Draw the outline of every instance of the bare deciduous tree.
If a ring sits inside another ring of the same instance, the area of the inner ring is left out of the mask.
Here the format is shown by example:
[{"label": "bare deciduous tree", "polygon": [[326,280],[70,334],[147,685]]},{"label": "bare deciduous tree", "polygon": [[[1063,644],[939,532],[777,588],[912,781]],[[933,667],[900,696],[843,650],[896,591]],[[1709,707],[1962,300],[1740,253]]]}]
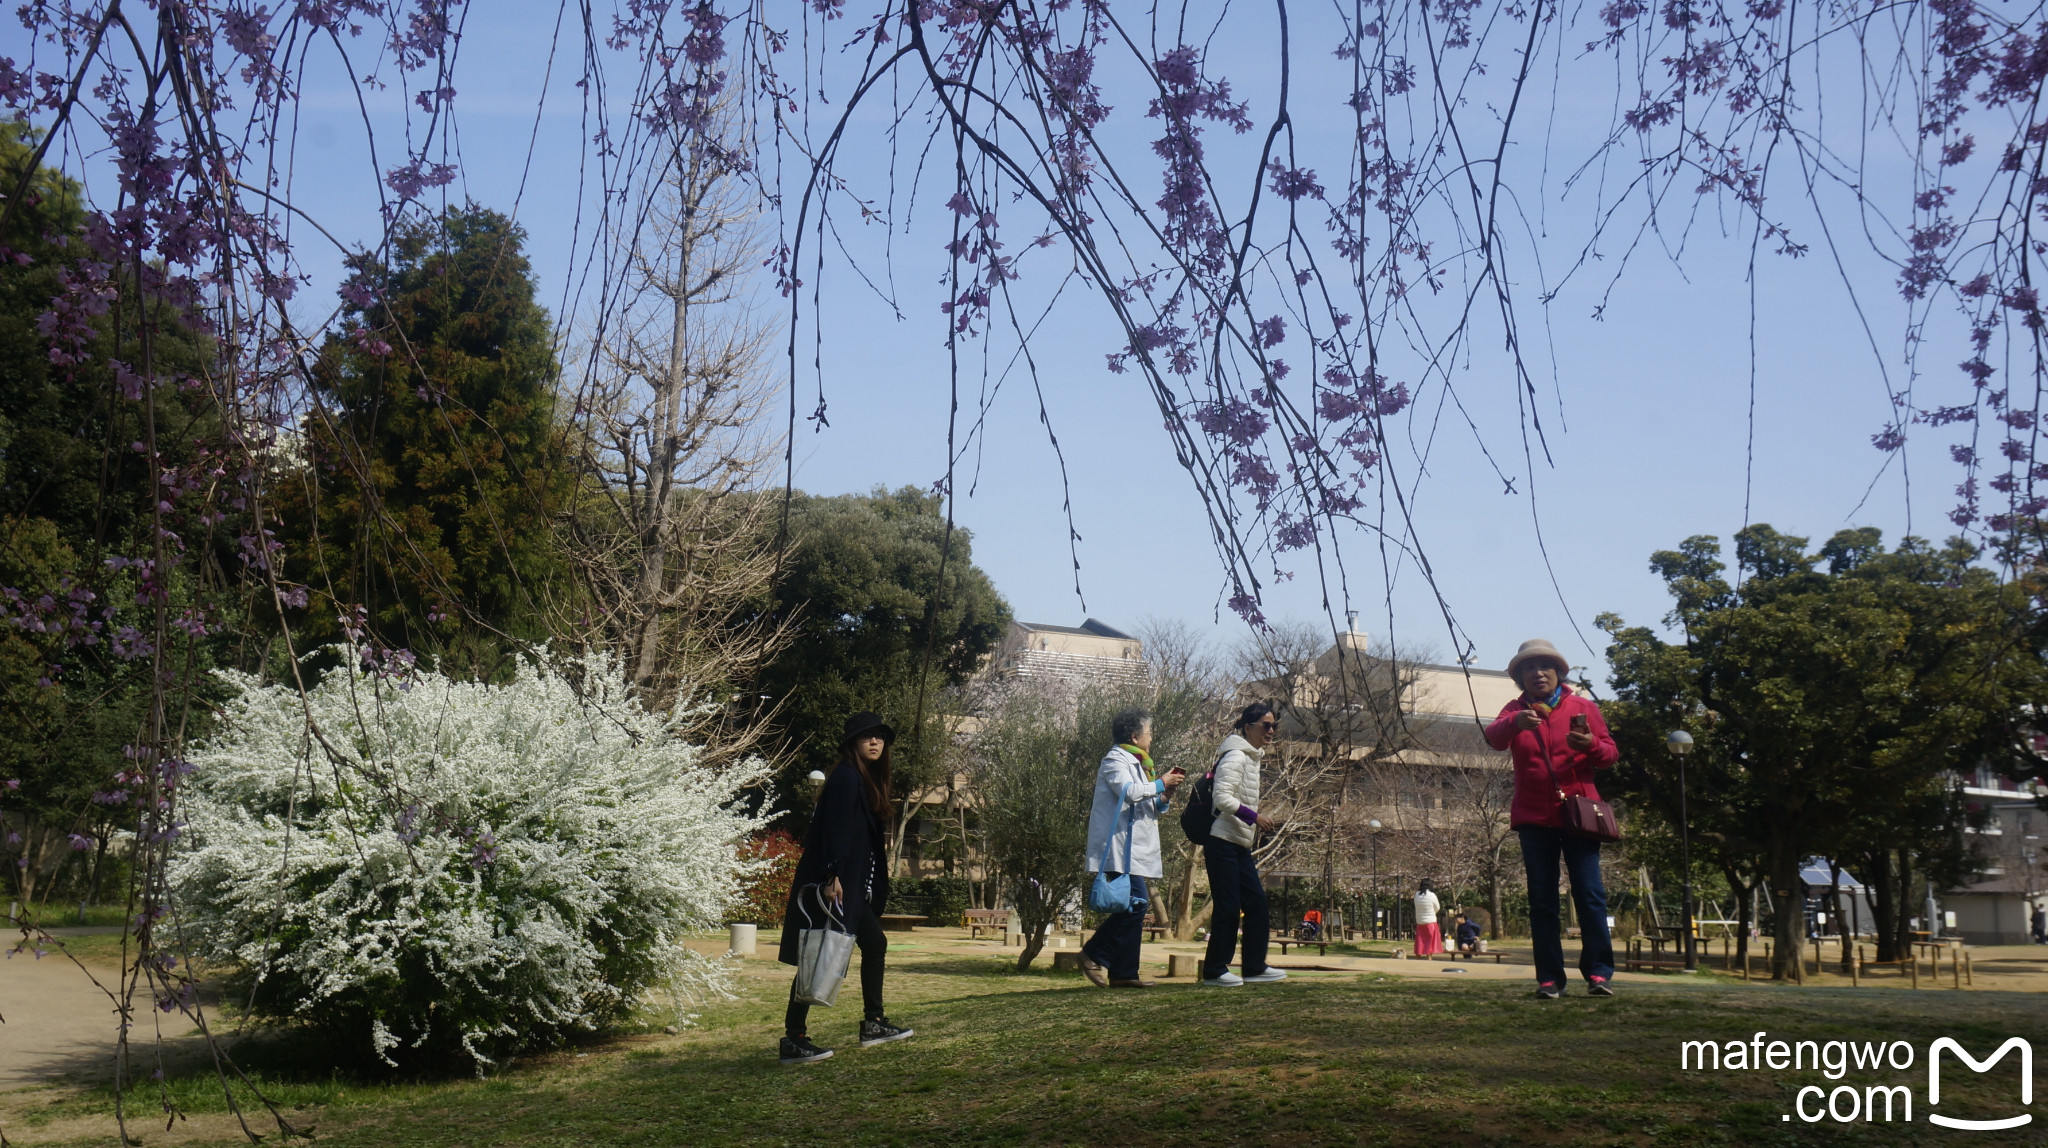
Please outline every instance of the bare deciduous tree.
[{"label": "bare deciduous tree", "polygon": [[1389,648],[1372,649],[1360,633],[1336,635],[1309,623],[1284,623],[1252,634],[1232,655],[1242,701],[1263,700],[1274,706],[1280,722],[1277,740],[1267,751],[1262,764],[1262,804],[1286,816],[1282,827],[1264,838],[1255,853],[1265,868],[1330,874],[1332,887],[1337,873],[1355,867],[1357,850],[1369,840],[1361,826],[1370,814],[1351,807],[1354,791],[1376,792],[1370,781],[1415,744],[1406,708],[1417,683],[1416,659]]},{"label": "bare deciduous tree", "polygon": [[[593,343],[575,406],[590,483],[571,527],[591,590],[592,624],[623,652],[630,680],[654,704],[675,704],[680,691],[722,688],[743,681],[782,638],[773,622],[745,619],[744,608],[773,578],[773,552],[765,522],[775,503],[752,492],[778,445],[760,432],[759,412],[773,392],[761,358],[772,331],[748,302],[749,271],[759,260],[753,222],[761,203],[745,177],[745,150],[693,137],[668,149],[661,196],[647,206],[625,262],[631,269]],[[760,727],[760,707],[725,707],[718,715],[743,714],[741,743]]]}]

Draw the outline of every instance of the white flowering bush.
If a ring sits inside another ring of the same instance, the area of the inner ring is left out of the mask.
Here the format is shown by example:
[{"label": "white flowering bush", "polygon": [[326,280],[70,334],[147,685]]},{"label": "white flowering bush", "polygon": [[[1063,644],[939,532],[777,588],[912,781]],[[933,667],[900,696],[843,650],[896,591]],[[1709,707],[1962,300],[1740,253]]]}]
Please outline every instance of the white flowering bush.
[{"label": "white flowering bush", "polygon": [[230,968],[257,1012],[335,1027],[390,1064],[466,1060],[480,1072],[508,1051],[599,1028],[654,1000],[684,1001],[725,988],[723,966],[683,948],[685,931],[717,925],[753,863],[740,859],[739,843],[759,825],[735,799],[767,772],[759,760],[709,769],[701,749],[681,740],[670,718],[641,709],[609,660],[528,663],[506,686],[457,681],[426,671],[399,678],[362,671],[353,655],[308,693],[224,671],[231,693],[218,734],[196,754],[183,798],[187,826],[171,871],[184,937],[200,939],[199,953]]}]

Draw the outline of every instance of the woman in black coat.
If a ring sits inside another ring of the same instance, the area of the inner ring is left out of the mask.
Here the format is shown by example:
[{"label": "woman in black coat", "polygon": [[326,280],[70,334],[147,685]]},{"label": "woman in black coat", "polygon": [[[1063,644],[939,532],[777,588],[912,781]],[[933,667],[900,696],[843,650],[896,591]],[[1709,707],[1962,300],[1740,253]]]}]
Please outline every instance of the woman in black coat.
[{"label": "woman in black coat", "polygon": [[[879,922],[889,893],[885,826],[891,823],[889,750],[895,731],[876,713],[859,713],[847,721],[839,758],[820,792],[793,881],[777,958],[784,964],[799,964],[801,930],[821,926],[818,897],[805,892],[813,887],[853,931],[860,953],[864,1015],[858,1041],[863,1048],[912,1036],[913,1030],[892,1025],[883,1014],[882,989],[887,940]],[[832,1056],[831,1051],[811,1043],[806,1030],[809,1005],[797,1000],[793,982],[779,1051],[782,1064],[812,1063]]]}]

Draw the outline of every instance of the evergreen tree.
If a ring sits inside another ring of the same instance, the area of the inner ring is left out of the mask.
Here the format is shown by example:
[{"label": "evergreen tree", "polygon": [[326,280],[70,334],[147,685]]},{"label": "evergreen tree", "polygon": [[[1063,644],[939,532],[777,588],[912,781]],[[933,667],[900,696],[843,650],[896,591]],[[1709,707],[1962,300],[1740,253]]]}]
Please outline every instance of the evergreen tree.
[{"label": "evergreen tree", "polygon": [[2026,744],[2040,706],[2048,703],[2048,632],[2037,604],[2037,579],[2002,581],[1960,540],[1938,549],[1910,536],[1888,553],[1875,530],[1844,530],[1811,554],[1806,541],[1758,523],[1736,534],[1737,562],[1746,578],[1731,584],[1714,537],[1695,537],[1650,559],[1676,603],[1666,621],[1685,635],[1677,644],[1603,614],[1617,701],[1604,707],[1623,756],[1615,794],[1653,821],[1653,843],[1678,822],[1677,770],[1663,743],[1667,730],[1686,729],[1696,741],[1687,763],[1686,794],[1695,863],[1719,869],[1738,892],[1760,883],[1774,911],[1774,970],[1786,977],[1803,941],[1802,863],[1814,856],[1843,858],[1880,891],[1875,909],[1884,959],[1906,932],[1902,906],[1915,871],[1941,885],[1965,880],[1975,862],[1963,846],[1966,812],[1957,798],[1959,780],[1987,761],[2008,772],[2032,773],[2042,765]]},{"label": "evergreen tree", "polygon": [[547,638],[569,582],[554,523],[572,495],[574,481],[564,435],[554,416],[555,364],[546,313],[538,303],[520,228],[493,210],[470,204],[399,228],[386,259],[356,256],[341,293],[347,308],[340,331],[327,341],[313,374],[317,410],[305,423],[305,465],[282,484],[280,516],[290,531],[288,570],[314,589],[298,650],[363,629],[377,643],[434,658],[446,673],[482,677],[500,676],[514,646]]},{"label": "evergreen tree", "polygon": [[[942,499],[909,486],[892,492],[879,488],[869,494],[826,497],[797,494],[790,509],[788,546],[771,608],[794,627],[790,642],[759,672],[758,689],[777,710],[791,780],[832,765],[845,718],[863,709],[879,712],[895,726],[901,738],[892,756],[899,799],[928,783],[944,755],[943,691],[966,681],[999,644],[1010,620],[1010,609],[972,558],[970,531],[956,526],[947,544]],[[928,645],[931,665],[923,681],[925,728],[922,748],[911,741]],[[943,590],[938,589],[942,550],[946,548]],[[787,797],[804,792],[786,783]]]},{"label": "evergreen tree", "polygon": [[[235,652],[240,611],[225,570],[238,522],[200,509],[210,498],[180,478],[213,468],[221,422],[203,386],[211,343],[182,305],[135,291],[135,270],[88,241],[79,185],[47,167],[30,170],[38,136],[24,124],[0,125],[0,187],[25,191],[0,205],[6,228],[0,235],[0,816],[0,847],[11,896],[41,900],[69,881],[67,893],[82,898],[113,891],[98,868],[114,829],[130,821],[119,801],[92,799],[119,789],[113,777],[128,766],[123,751],[143,729],[155,672],[169,682],[203,683],[208,670]],[[153,623],[159,603],[190,625],[160,635]]]}]

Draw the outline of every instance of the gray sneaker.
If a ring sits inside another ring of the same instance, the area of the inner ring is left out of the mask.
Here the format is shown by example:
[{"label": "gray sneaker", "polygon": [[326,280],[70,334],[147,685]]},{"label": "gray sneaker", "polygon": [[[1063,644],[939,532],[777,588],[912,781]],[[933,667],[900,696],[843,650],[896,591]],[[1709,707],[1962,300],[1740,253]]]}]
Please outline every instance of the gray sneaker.
[{"label": "gray sneaker", "polygon": [[1205,986],[1214,987],[1242,987],[1245,983],[1244,979],[1226,969],[1221,973],[1213,977],[1204,977],[1199,983]]},{"label": "gray sneaker", "polygon": [[1284,971],[1270,966],[1256,974],[1247,974],[1242,977],[1243,982],[1247,984],[1257,984],[1278,982],[1288,979],[1288,974]]}]

